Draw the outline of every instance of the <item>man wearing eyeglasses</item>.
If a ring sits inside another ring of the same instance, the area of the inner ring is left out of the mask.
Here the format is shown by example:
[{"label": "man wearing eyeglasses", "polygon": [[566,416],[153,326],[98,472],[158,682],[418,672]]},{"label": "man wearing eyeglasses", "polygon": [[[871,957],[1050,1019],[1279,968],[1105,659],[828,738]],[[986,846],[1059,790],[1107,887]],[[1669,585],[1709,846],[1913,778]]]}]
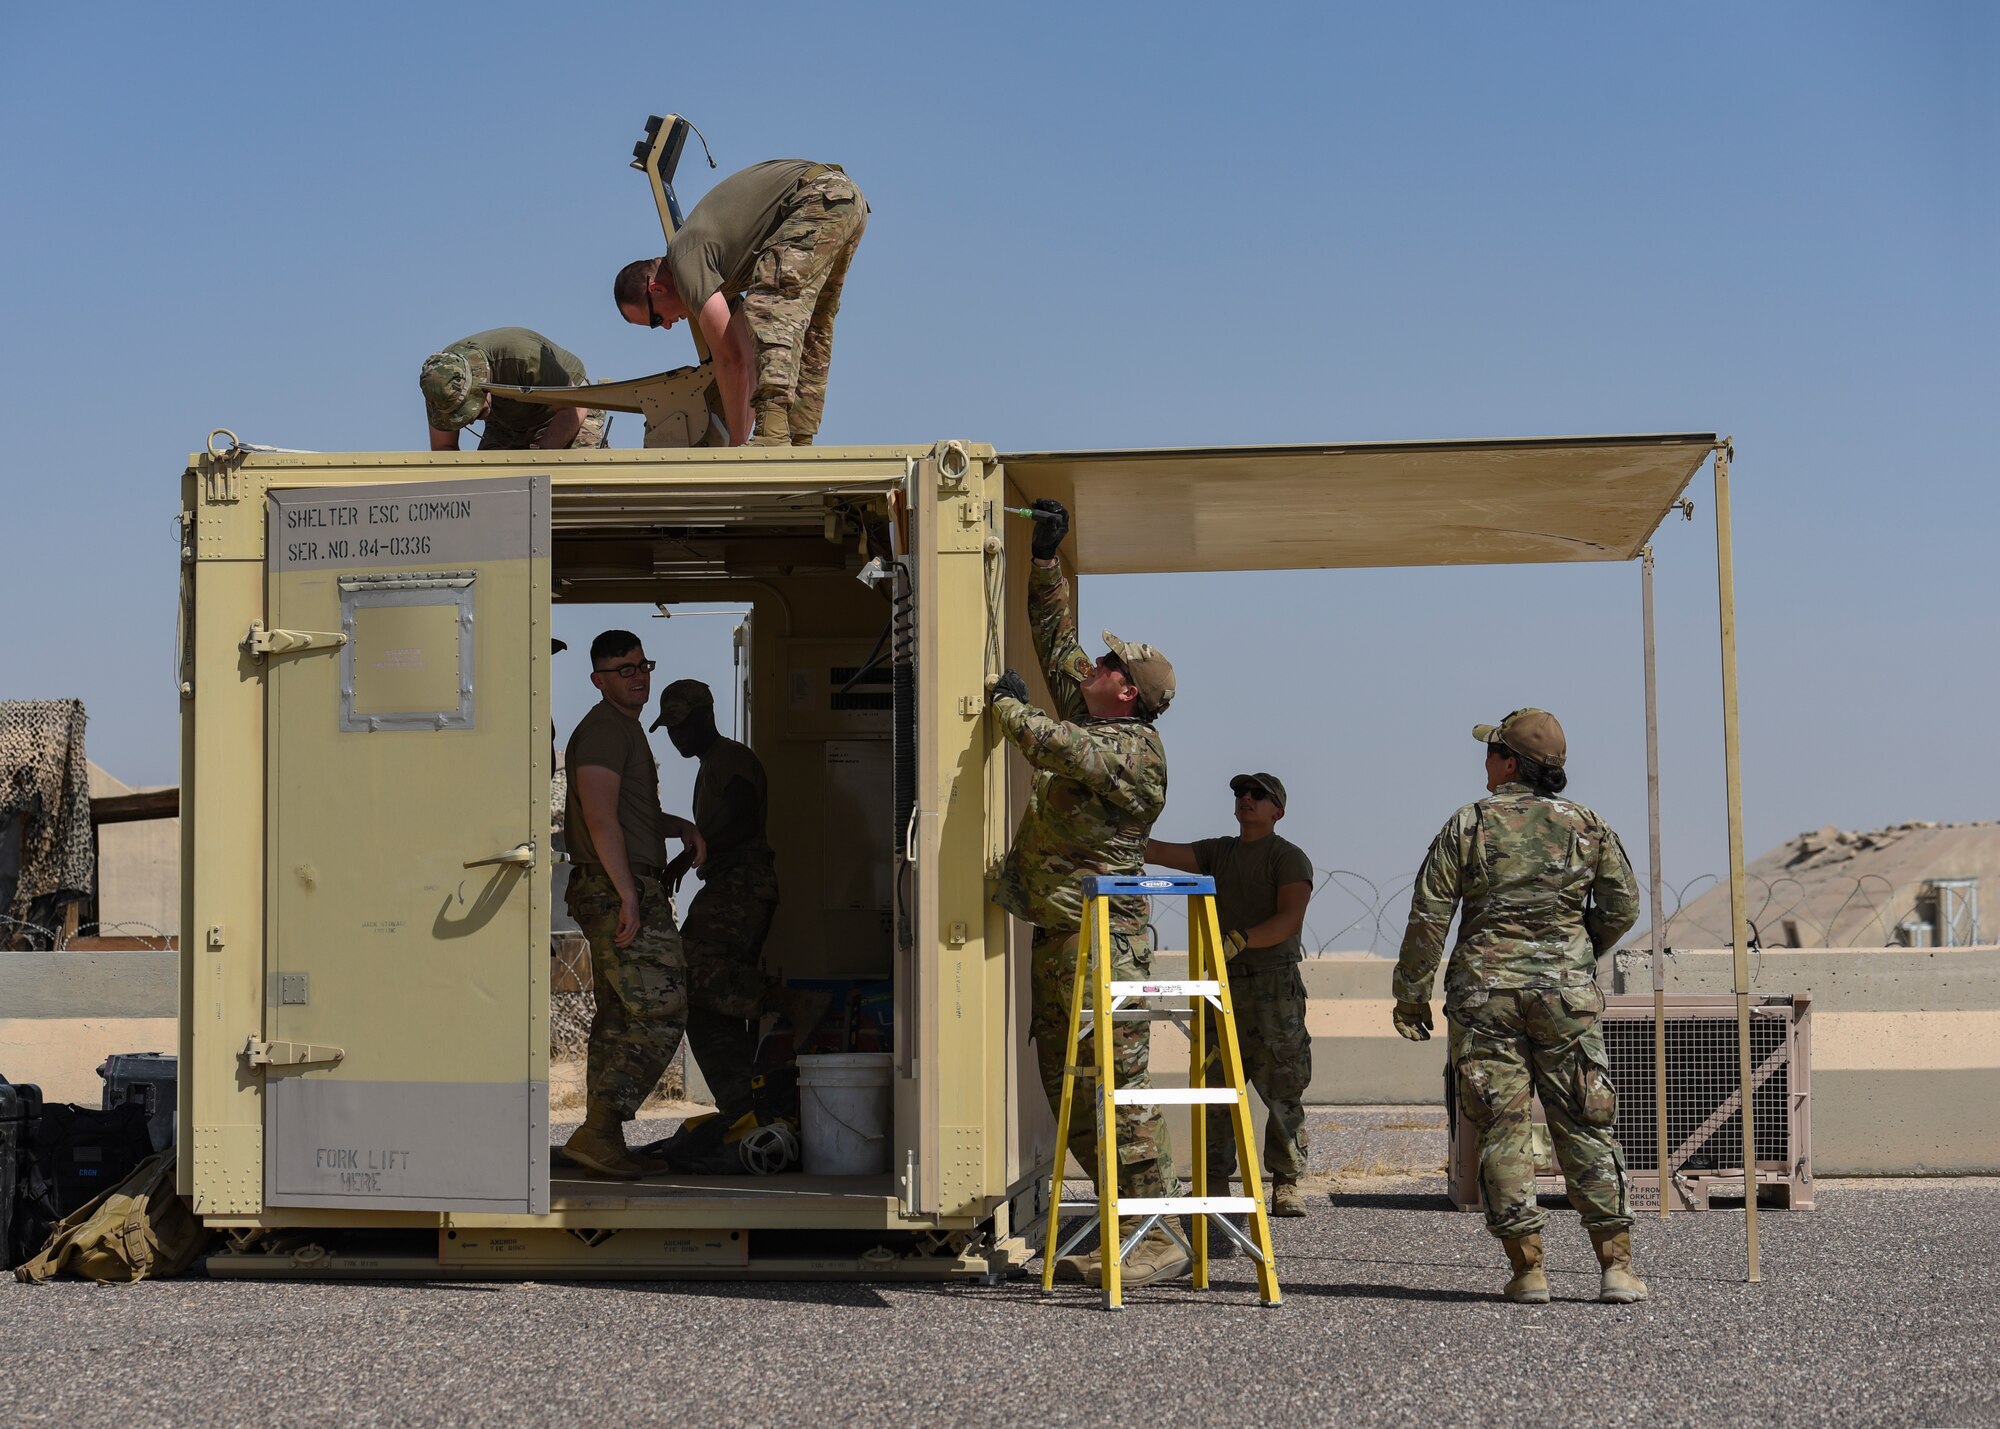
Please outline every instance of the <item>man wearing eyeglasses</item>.
[{"label": "man wearing eyeglasses", "polygon": [[521,327],[503,327],[471,335],[426,358],[420,373],[433,450],[460,450],[460,431],[475,421],[485,421],[479,451],[603,447],[607,442],[609,416],[604,411],[521,402],[493,395],[490,386],[582,386],[590,381],[581,360],[537,332]]},{"label": "man wearing eyeglasses", "polygon": [[[1142,874],[1149,831],[1165,805],[1168,763],[1155,723],[1176,694],[1174,673],[1165,656],[1153,647],[1103,635],[1110,651],[1094,661],[1080,647],[1058,551],[1070,519],[1060,502],[1037,500],[1027,603],[1034,643],[1058,715],[1052,717],[1029,704],[1023,678],[1011,669],[996,680],[989,695],[998,725],[1035,771],[1028,803],[1002,870],[995,901],[1032,925],[1031,1026],[1041,1078],[1053,1110],[1061,1095],[1084,876]],[[1157,1105],[1116,1108],[1120,1197],[1171,1197],[1178,1190],[1168,1127]],[[1112,978],[1135,981],[1151,976],[1152,958],[1146,897],[1111,899]],[[1187,1255],[1164,1229],[1155,1228],[1130,1252],[1123,1275],[1128,1287],[1168,1279],[1188,1269]],[[1113,1060],[1120,1088],[1149,1087],[1147,1022],[1113,1023]],[[1086,1111],[1073,1119],[1070,1149],[1096,1180],[1098,1149],[1093,1117]],[[1057,1275],[1096,1283],[1102,1266],[1094,1255],[1064,1257]]]},{"label": "man wearing eyeglasses", "polygon": [[800,160],[770,160],[725,178],[696,204],[662,256],[627,264],[614,279],[614,301],[627,322],[661,329],[690,318],[698,324],[714,358],[731,445],[811,445],[821,424],[834,325],[848,268],[867,223],[868,203],[839,166]]},{"label": "man wearing eyeglasses", "polygon": [[633,1180],[648,1170],[627,1148],[623,1130],[664,1073],[684,1037],[688,1008],[686,962],[665,882],[667,837],[679,838],[697,866],[705,859],[705,846],[693,821],[665,814],[660,806],[657,765],[640,722],[648,702],[654,662],[646,659],[639,637],[627,630],[607,630],[591,644],[591,682],[603,698],[580,721],[567,744],[565,834],[573,866],[567,889],[567,906],[590,942],[595,1008],[588,1045],[586,1120],[564,1146],[569,1159],[607,1176]]},{"label": "man wearing eyeglasses", "polygon": [[[1292,1217],[1307,1214],[1299,1182],[1308,1164],[1303,1097],[1311,1079],[1311,1043],[1306,1027],[1306,993],[1299,965],[1303,956],[1301,932],[1313,885],[1314,869],[1306,852],[1274,832],[1287,807],[1283,783],[1268,772],[1236,775],[1230,783],[1239,835],[1178,844],[1148,839],[1147,862],[1215,878],[1217,914],[1222,928],[1237,1032],[1246,1075],[1267,1107],[1263,1162],[1272,1179],[1271,1214]],[[1229,1118],[1207,1117],[1207,1153],[1212,1183],[1226,1187],[1237,1171],[1237,1151]],[[1215,1021],[1206,1023],[1208,1064],[1220,1069]],[[1212,1251],[1234,1255],[1236,1242],[1222,1236],[1211,1240]]]}]

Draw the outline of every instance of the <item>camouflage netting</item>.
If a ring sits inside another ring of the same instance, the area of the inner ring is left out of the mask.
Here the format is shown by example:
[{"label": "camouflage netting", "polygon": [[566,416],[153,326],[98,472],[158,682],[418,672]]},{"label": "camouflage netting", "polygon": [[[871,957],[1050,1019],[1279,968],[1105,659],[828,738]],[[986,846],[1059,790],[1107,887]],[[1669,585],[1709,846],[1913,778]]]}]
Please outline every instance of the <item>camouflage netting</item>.
[{"label": "camouflage netting", "polygon": [[93,854],[88,767],[85,750],[85,712],[81,701],[0,701],[0,820],[24,819],[18,880],[11,904],[4,911],[10,929],[29,922],[35,906],[64,901],[59,895],[87,896],[93,881]]}]

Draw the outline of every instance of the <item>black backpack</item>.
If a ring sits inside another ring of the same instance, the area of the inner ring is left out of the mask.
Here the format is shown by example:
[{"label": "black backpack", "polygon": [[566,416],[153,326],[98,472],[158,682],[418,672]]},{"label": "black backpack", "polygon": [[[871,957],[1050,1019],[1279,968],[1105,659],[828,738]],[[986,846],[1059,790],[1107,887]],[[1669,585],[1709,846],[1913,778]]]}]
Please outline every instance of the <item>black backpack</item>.
[{"label": "black backpack", "polygon": [[5,1248],[7,1265],[17,1265],[40,1249],[54,1224],[125,1179],[143,1161],[154,1153],[146,1110],[140,1102],[129,1102],[106,1111],[72,1104],[40,1105],[37,1091],[38,1113],[28,1120],[26,1141],[18,1158],[10,1243]]}]

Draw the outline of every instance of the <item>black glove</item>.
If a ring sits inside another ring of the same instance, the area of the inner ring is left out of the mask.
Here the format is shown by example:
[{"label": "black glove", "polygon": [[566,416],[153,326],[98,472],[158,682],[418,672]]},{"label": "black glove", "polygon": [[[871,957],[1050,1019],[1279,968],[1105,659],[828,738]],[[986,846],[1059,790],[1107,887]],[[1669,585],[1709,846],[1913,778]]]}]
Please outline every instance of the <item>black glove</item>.
[{"label": "black glove", "polygon": [[1032,502],[1032,509],[1038,513],[1049,513],[1045,516],[1039,514],[1035,517],[1032,544],[1032,556],[1038,560],[1050,560],[1056,558],[1060,544],[1069,530],[1070,520],[1068,511],[1060,502],[1050,499],[1042,499]]},{"label": "black glove", "polygon": [[989,701],[993,701],[1005,696],[1024,702],[1028,701],[1028,691],[1023,677],[1016,671],[1010,668],[1004,674],[997,678],[989,691]]}]

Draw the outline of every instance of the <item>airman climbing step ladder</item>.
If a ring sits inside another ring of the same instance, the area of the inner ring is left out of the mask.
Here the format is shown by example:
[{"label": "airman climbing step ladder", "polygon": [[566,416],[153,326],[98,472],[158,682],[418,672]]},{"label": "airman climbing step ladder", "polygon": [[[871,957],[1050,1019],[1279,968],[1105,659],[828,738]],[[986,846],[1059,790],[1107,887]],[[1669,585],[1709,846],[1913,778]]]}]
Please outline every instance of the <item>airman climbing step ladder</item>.
[{"label": "airman climbing step ladder", "polygon": [[[1117,1253],[1099,1256],[1105,1309],[1122,1310],[1122,1260],[1157,1225],[1190,1252],[1193,1288],[1208,1288],[1208,1235],[1210,1219],[1254,1258],[1262,1303],[1276,1307],[1281,1301],[1226,968],[1211,878],[1203,876],[1085,877],[1085,897],[1073,985],[1043,1269],[1043,1290],[1053,1290],[1055,1265],[1087,1234],[1094,1222],[1086,1220],[1058,1247],[1061,1212],[1095,1208],[1100,1247],[1117,1247]],[[1127,1105],[1188,1105],[1191,1114],[1192,1196],[1121,1199],[1118,1191],[1115,1107]],[[1114,981],[1110,976],[1110,903],[1114,895],[1187,897],[1190,947],[1186,980]],[[1112,1037],[1093,1037],[1093,1065],[1079,1065],[1079,1044],[1098,1021],[1171,1021],[1191,1040],[1188,1088],[1117,1088],[1114,1082]],[[1077,1080],[1093,1081],[1098,1134],[1097,1202],[1064,1202],[1061,1196]],[[1240,1173],[1248,1196],[1208,1196],[1206,1117],[1209,1106],[1225,1107],[1233,1123]],[[1214,1009],[1224,1086],[1206,1085],[1205,1022]],[[1227,1218],[1233,1213],[1251,1214],[1254,1237],[1246,1236]],[[1185,1007],[1163,1008],[1128,1005],[1138,1000],[1182,999]],[[1137,1228],[1120,1241],[1120,1216],[1139,1220]],[[1174,1218],[1192,1216],[1191,1244]]]}]

